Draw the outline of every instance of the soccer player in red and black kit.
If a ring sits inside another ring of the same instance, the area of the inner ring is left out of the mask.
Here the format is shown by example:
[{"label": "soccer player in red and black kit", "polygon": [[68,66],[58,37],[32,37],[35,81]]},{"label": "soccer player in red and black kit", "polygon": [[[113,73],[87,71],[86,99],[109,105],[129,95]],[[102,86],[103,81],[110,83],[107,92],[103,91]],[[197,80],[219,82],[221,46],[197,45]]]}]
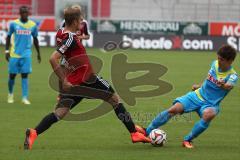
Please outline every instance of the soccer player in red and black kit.
[{"label": "soccer player in red and black kit", "polygon": [[[84,98],[92,98],[101,99],[111,104],[117,116],[126,127],[130,133],[131,137],[133,143],[138,142],[150,142],[150,139],[146,137],[141,133],[142,129],[141,127],[135,125],[130,115],[126,110],[122,103],[120,103],[120,99],[118,95],[114,92],[113,88],[104,80],[100,78],[94,73],[88,57],[84,48],[76,34],[79,29],[81,20],[81,13],[79,9],[68,7],[64,13],[64,17],[66,25],[64,29],[60,29],[57,34],[57,45],[58,49],[54,51],[50,58],[50,62],[55,73],[58,77],[61,82],[60,89],[59,100],[53,113],[50,113],[42,119],[42,120],[34,129],[28,128],[26,131],[26,136],[24,144],[24,149],[31,149],[34,142],[38,135],[39,135],[45,131],[53,124],[64,118],[64,116]],[[60,58],[65,58],[65,67],[63,68],[59,63]],[[82,92],[77,97],[74,93],[79,87]],[[129,118],[123,118],[123,116],[127,116]]]},{"label": "soccer player in red and black kit", "polygon": [[[76,34],[82,43],[82,40],[88,40],[90,37],[89,31],[88,28],[89,30],[87,19],[86,21],[82,15],[81,18],[82,19],[80,25],[80,27],[78,31],[76,31]],[[82,12],[82,10],[80,5],[72,5],[72,9],[73,8],[80,10],[81,14]],[[62,30],[65,26],[65,20],[63,20],[60,25],[60,30],[62,27]]]}]

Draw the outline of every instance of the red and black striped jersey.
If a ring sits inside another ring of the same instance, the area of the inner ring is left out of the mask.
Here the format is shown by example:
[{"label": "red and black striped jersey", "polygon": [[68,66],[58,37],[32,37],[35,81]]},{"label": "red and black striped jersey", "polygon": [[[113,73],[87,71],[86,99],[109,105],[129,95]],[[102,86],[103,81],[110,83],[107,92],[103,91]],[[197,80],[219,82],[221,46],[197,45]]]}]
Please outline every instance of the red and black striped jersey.
[{"label": "red and black striped jersey", "polygon": [[77,34],[67,31],[64,30],[64,28],[60,28],[56,34],[57,50],[63,56],[65,69],[66,69],[66,74],[68,81],[74,85],[78,85],[82,83],[82,82],[86,82],[93,73],[93,70],[88,56],[84,47],[77,36]]}]

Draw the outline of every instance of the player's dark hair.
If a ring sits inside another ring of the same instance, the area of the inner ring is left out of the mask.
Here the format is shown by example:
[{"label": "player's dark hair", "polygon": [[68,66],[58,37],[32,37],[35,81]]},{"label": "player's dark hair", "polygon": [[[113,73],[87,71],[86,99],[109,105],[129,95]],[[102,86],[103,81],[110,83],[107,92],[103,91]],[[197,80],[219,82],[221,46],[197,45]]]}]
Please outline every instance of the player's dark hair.
[{"label": "player's dark hair", "polygon": [[21,6],[19,9],[19,13],[28,12],[29,12],[29,7],[25,6]]},{"label": "player's dark hair", "polygon": [[71,24],[75,21],[73,20],[79,20],[81,16],[81,11],[79,9],[71,7],[66,7],[68,8],[64,9],[64,17],[66,25],[68,26],[73,25]]},{"label": "player's dark hair", "polygon": [[236,51],[232,46],[228,45],[224,45],[218,50],[217,54],[221,57],[229,61],[230,60],[234,60],[236,56],[237,52],[236,54]]}]

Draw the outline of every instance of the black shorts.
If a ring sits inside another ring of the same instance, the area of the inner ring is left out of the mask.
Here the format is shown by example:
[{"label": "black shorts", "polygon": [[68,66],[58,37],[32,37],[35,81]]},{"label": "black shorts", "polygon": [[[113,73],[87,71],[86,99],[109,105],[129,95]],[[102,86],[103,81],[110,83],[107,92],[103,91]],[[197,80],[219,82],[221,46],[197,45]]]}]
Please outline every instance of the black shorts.
[{"label": "black shorts", "polygon": [[101,99],[105,101],[106,101],[110,98],[111,98],[114,93],[114,90],[109,83],[105,80],[98,76],[94,76],[93,80],[91,80],[91,82],[86,83],[82,83],[81,85],[71,88],[70,91],[66,92],[61,92],[58,97],[58,102],[56,106],[57,108],[62,107],[68,107],[71,109],[73,108],[85,98],[92,99]]}]

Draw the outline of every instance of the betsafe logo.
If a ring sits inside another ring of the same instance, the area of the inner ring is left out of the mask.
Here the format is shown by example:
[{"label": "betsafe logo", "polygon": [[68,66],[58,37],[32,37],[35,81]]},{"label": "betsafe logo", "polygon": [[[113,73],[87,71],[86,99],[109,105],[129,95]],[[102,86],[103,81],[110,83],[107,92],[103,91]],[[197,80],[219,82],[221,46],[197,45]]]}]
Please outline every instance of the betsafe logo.
[{"label": "betsafe logo", "polygon": [[[173,86],[169,83],[160,79],[166,73],[168,69],[164,66],[160,64],[156,63],[146,62],[128,62],[128,55],[126,52],[126,46],[124,49],[125,52],[121,52],[112,54],[109,54],[111,67],[109,69],[109,74],[110,72],[112,86],[117,94],[120,96],[121,100],[130,106],[135,106],[138,98],[143,98],[147,100],[148,98],[158,96],[165,94],[169,92],[173,89]],[[97,106],[93,107],[89,110],[85,112],[79,113],[74,113],[70,111],[64,118],[64,120],[69,121],[86,121],[98,118],[108,113],[113,110],[113,107],[104,100],[112,95],[110,92],[102,90],[91,88],[81,85],[75,86],[66,93],[61,90],[61,83],[56,75],[53,71],[49,78],[49,84],[52,89],[62,94],[66,94],[70,96],[77,96],[86,98],[91,99],[100,99],[104,101]],[[94,69],[96,74],[100,72],[104,63],[102,59],[98,57],[93,55],[89,55],[89,58]],[[106,53],[109,53],[117,47],[121,49],[121,45],[111,42],[112,43],[106,43],[104,47]],[[77,62],[75,64],[67,63],[68,64],[73,65],[75,69],[82,68],[81,64],[75,59],[81,59],[81,55],[74,58],[73,62]],[[152,86],[150,89],[143,86]],[[135,73],[135,76],[130,75]],[[106,46],[110,44],[112,46]],[[90,81],[93,83],[95,81]]]},{"label": "betsafe logo", "polygon": [[127,41],[131,43],[132,44],[132,48],[137,49],[159,49],[170,50],[175,49],[194,50],[213,50],[213,41],[209,39],[195,39],[194,37],[188,36],[190,37],[184,36],[149,36],[143,35],[137,36],[133,38],[127,35],[123,35],[122,39],[124,40],[122,41]]}]

